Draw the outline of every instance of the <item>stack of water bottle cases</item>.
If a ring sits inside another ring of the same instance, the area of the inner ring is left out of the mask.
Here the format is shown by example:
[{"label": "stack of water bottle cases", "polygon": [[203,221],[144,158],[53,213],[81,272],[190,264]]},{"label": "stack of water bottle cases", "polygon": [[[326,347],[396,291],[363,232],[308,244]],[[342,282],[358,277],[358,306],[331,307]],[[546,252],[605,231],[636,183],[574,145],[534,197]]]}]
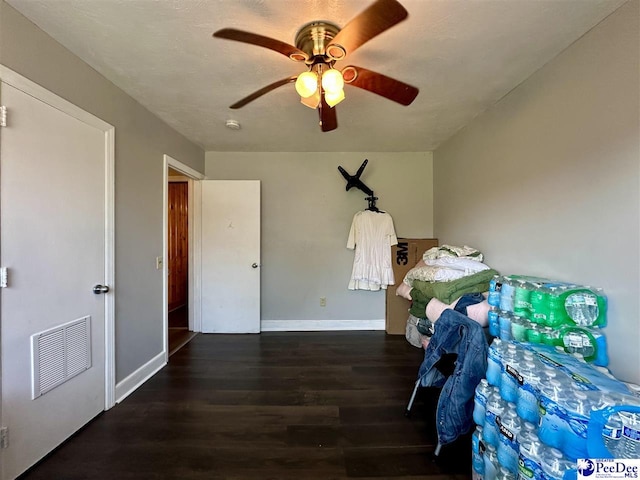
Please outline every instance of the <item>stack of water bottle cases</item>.
[{"label": "stack of water bottle cases", "polygon": [[589,457],[588,441],[593,442],[593,433],[589,428],[589,420],[594,411],[609,412],[598,438],[612,458],[640,458],[640,413],[636,413],[640,404],[640,387],[617,380],[607,369],[606,339],[602,329],[606,326],[607,301],[602,291],[591,287],[550,281],[546,279],[512,275],[494,277],[490,285],[489,298],[489,331],[494,338],[490,346],[486,376],[477,387],[473,416],[477,427],[472,438],[473,479],[571,480],[577,477],[576,460]]}]

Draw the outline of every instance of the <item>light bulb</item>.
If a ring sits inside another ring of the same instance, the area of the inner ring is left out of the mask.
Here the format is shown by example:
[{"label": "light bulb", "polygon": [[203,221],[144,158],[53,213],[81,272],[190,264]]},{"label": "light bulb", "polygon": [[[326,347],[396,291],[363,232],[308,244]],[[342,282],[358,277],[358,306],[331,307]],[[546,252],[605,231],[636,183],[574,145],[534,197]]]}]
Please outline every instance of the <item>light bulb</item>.
[{"label": "light bulb", "polygon": [[326,92],[335,93],[337,94],[340,90],[342,90],[344,85],[344,81],[341,72],[332,68],[325,71],[322,76],[322,87]]},{"label": "light bulb", "polygon": [[333,107],[345,99],[344,89],[341,89],[337,92],[332,92],[326,91],[324,97],[327,104],[331,107]]},{"label": "light bulb", "polygon": [[306,98],[310,97],[317,91],[318,87],[318,77],[314,72],[308,71],[300,74],[297,78],[295,84],[295,88],[297,92],[301,97]]},{"label": "light bulb", "polygon": [[320,102],[320,92],[318,89],[315,93],[310,96],[305,98],[301,96],[301,103],[310,108],[315,109],[317,108]]}]

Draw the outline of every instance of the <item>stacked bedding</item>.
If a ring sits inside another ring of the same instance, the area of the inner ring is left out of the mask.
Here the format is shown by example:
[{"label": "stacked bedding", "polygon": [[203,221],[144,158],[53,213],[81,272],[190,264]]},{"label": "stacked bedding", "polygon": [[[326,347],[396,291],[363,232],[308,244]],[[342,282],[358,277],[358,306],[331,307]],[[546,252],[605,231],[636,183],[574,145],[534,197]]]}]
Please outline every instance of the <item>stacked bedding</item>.
[{"label": "stacked bedding", "polygon": [[442,245],[428,250],[423,254],[423,258],[409,271],[396,291],[396,295],[406,298],[412,302],[407,323],[406,335],[408,342],[417,347],[425,347],[433,330],[433,326],[443,311],[448,308],[457,310],[475,320],[484,327],[488,324],[487,315],[489,308],[485,294],[489,289],[489,282],[498,272],[482,262],[483,254],[478,250],[468,246],[459,247],[448,245]]}]

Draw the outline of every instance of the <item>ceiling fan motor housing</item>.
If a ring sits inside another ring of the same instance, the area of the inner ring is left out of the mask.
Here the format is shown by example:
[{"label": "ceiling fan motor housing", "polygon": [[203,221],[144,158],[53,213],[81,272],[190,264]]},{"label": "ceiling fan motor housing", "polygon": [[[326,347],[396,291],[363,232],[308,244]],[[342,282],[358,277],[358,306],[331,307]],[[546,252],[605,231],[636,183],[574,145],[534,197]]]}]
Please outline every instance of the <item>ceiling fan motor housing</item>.
[{"label": "ceiling fan motor housing", "polygon": [[339,60],[346,56],[346,52],[342,46],[336,44],[330,45],[330,43],[340,30],[338,26],[332,23],[323,21],[316,21],[304,25],[298,32],[296,36],[295,43],[296,47],[304,52],[309,56],[308,64],[317,63],[317,57],[329,57],[325,59],[332,61]]}]

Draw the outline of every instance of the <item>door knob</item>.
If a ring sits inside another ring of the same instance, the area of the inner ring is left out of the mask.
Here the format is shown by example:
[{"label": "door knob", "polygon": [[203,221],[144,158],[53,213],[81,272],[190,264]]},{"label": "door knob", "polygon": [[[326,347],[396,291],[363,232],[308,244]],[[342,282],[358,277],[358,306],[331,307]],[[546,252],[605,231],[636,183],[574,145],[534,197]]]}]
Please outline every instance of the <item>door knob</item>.
[{"label": "door knob", "polygon": [[253,267],[251,268],[255,268],[254,269],[259,267],[259,266],[258,264],[254,262],[251,266]]},{"label": "door knob", "polygon": [[98,284],[93,287],[93,293],[96,294],[101,294],[109,292],[109,287],[105,285],[102,285]]}]

